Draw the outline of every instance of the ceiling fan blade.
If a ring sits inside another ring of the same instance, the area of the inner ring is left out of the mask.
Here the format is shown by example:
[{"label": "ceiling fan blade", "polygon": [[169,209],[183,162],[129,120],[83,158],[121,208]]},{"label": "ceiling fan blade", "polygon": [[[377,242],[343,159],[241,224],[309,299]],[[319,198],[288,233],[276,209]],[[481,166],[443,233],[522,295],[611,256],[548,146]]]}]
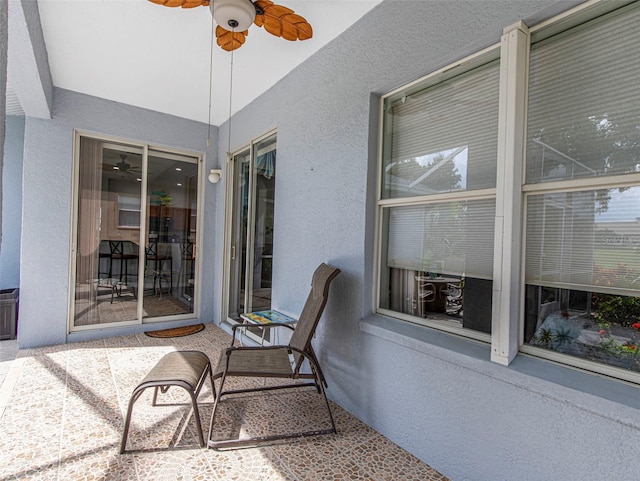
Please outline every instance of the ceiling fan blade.
[{"label": "ceiling fan blade", "polygon": [[200,6],[208,6],[211,2],[208,0],[147,0],[156,4],[169,7],[173,7],[192,8]]},{"label": "ceiling fan blade", "polygon": [[236,49],[240,47],[245,43],[246,37],[248,34],[248,30],[241,32],[231,32],[217,25],[216,32],[217,44],[223,49],[227,51],[231,51]]},{"label": "ceiling fan blade", "polygon": [[254,3],[264,13],[256,15],[254,22],[257,26],[265,28],[271,34],[291,41],[311,39],[313,35],[312,28],[308,21],[301,16],[296,14],[293,10],[283,6],[275,4],[269,0],[258,0]]}]

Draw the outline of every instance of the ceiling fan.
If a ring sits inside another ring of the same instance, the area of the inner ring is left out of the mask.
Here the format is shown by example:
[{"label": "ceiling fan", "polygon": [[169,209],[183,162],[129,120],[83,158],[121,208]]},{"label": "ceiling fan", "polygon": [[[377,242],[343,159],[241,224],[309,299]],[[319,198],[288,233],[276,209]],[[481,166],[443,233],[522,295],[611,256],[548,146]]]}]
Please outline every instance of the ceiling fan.
[{"label": "ceiling fan", "polygon": [[200,6],[209,6],[214,19],[218,25],[215,30],[218,45],[224,50],[229,51],[235,50],[244,44],[248,33],[248,29],[253,23],[259,27],[264,27],[270,34],[292,41],[310,39],[313,34],[312,28],[307,20],[290,9],[267,0],[201,0],[149,0],[150,2],[169,7],[193,8]]}]

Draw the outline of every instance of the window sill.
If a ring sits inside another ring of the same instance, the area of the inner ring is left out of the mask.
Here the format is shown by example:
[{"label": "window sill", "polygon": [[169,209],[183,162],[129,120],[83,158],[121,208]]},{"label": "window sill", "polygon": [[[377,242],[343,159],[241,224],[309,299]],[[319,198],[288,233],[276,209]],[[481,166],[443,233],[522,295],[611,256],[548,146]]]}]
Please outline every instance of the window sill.
[{"label": "window sill", "polygon": [[490,345],[408,322],[374,314],[360,321],[361,331],[437,359],[457,365],[521,389],[525,389],[546,398],[552,398],[584,410],[640,429],[640,386],[565,366],[549,361],[521,354],[507,367],[490,361]]}]

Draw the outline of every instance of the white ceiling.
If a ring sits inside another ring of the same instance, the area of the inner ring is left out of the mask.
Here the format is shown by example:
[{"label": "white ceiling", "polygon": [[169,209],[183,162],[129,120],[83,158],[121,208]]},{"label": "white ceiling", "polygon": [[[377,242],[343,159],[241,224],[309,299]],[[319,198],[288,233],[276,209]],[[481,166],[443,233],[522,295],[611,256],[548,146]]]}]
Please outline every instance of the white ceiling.
[{"label": "white ceiling", "polygon": [[[189,9],[163,7],[144,0],[38,0],[41,22],[54,86],[207,123],[209,119],[209,89],[212,18],[208,6]],[[233,53],[233,84],[232,111],[236,113],[311,55],[354,23],[382,0],[279,0],[274,2],[290,8],[307,19],[313,27],[314,36],[310,40],[291,42],[271,35],[262,28],[251,25],[246,43]],[[214,45],[213,51],[211,124],[219,125],[228,119],[231,54]]]}]

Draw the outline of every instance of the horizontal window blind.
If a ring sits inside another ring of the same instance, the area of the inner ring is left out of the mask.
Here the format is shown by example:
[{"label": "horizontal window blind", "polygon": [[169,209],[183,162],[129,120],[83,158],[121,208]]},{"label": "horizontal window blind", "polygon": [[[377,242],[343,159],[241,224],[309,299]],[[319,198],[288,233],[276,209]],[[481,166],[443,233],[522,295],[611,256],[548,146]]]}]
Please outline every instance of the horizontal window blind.
[{"label": "horizontal window blind", "polygon": [[624,16],[617,11],[534,44],[531,48],[528,112],[527,183],[535,183],[640,171],[640,143],[638,139],[640,122],[640,110],[637,100],[640,96],[640,84],[637,73],[640,68],[640,58],[637,54],[640,49],[640,8],[625,9]]},{"label": "horizontal window blind", "polygon": [[588,291],[634,295],[640,294],[640,220],[640,187],[635,187],[622,192],[612,188],[610,192],[609,208],[603,211],[598,208],[598,192],[594,190],[575,192],[561,192],[527,196],[527,201],[526,284],[543,285]]},{"label": "horizontal window blind", "polygon": [[420,271],[435,271],[451,275],[474,277],[484,279],[492,279],[495,199],[456,201],[414,206],[389,207],[387,211],[388,230],[387,249],[387,266]]},{"label": "horizontal window blind", "polygon": [[[387,99],[385,123],[385,131],[390,132],[388,152],[388,157],[383,160],[385,177],[386,197],[403,197],[428,193],[420,189],[420,183],[437,192],[465,189],[495,188],[497,147],[499,80],[499,61],[493,61],[484,66],[401,99]],[[433,165],[442,159],[454,163],[462,177],[458,183],[445,181],[429,182],[430,174],[425,176],[426,170],[418,167]],[[404,178],[411,189],[404,187],[402,182],[397,182],[397,177]]]}]

